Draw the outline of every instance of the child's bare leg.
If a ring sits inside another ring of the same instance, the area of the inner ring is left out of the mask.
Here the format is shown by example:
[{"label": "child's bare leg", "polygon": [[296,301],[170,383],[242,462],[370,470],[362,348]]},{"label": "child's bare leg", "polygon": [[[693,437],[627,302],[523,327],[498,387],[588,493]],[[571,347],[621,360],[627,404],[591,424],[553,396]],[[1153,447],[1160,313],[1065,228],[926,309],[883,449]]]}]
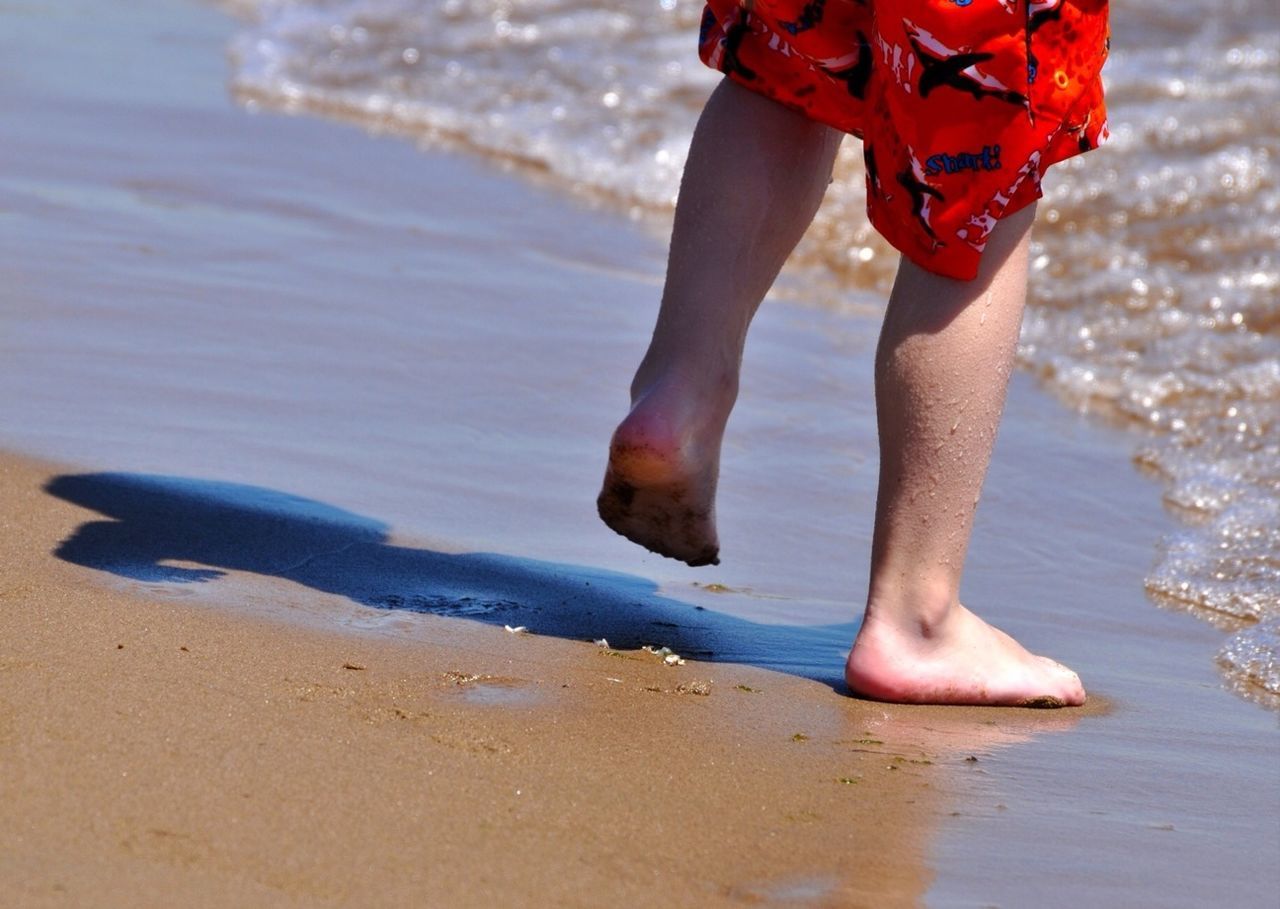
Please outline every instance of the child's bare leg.
[{"label": "child's bare leg", "polygon": [[740,366],[749,322],[787,257],[811,222],[827,186],[842,134],[725,79],[714,91],[698,121],[681,185],[661,306],[652,341],[631,385],[631,411],[615,431],[598,507],[602,519],[617,532],[655,552],[696,565],[718,562],[714,501],[723,431],[737,393]]},{"label": "child's bare leg", "polygon": [[1059,664],[1027,652],[1013,639],[983,622],[959,603],[958,590],[975,511],[1003,407],[1025,299],[1027,248],[1034,209],[1025,209],[1000,222],[991,236],[977,280],[962,283],[934,275],[903,259],[892,293],[876,357],[876,393],[881,460],[870,588],[864,621],[847,662],[846,679],[853,691],[870,697],[901,702],[988,704],[1081,704],[1085,696],[1077,675]]}]

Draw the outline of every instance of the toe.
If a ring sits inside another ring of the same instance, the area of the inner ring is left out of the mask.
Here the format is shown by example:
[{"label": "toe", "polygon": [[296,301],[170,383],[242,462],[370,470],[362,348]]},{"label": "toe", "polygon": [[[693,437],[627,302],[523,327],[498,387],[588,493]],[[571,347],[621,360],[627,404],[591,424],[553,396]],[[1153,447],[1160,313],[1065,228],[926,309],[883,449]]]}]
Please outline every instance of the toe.
[{"label": "toe", "polygon": [[1057,690],[1057,696],[1068,706],[1080,706],[1086,701],[1086,693],[1078,674],[1064,665],[1047,657],[1041,657],[1045,664],[1051,669]]}]

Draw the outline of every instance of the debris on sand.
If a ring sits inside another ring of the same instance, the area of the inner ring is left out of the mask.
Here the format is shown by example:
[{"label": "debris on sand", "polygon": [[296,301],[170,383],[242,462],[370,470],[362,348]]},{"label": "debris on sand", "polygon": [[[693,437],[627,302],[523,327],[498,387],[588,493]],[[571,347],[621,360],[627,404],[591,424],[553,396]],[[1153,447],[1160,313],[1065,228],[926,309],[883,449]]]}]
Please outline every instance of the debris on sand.
[{"label": "debris on sand", "polygon": [[652,645],[644,645],[642,649],[652,654],[662,657],[663,661],[666,665],[684,665],[686,661],[668,647],[664,646],[659,648]]},{"label": "debris on sand", "polygon": [[514,634],[528,634],[528,628],[522,625],[518,626],[504,625],[505,630],[509,633]]},{"label": "debris on sand", "polygon": [[463,672],[455,670],[451,670],[443,673],[443,678],[457,685],[465,685],[479,680],[483,677],[477,674]]}]

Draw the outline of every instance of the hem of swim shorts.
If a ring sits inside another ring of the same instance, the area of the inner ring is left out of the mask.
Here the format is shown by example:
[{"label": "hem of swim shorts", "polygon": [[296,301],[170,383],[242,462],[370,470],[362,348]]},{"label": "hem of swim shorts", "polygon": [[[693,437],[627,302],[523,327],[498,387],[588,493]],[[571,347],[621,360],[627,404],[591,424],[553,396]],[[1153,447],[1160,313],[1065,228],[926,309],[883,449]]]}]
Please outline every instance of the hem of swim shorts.
[{"label": "hem of swim shorts", "polygon": [[[921,248],[918,244],[902,239],[894,224],[878,219],[868,210],[868,219],[877,232],[899,253],[921,268],[933,274],[954,280],[967,282],[977,279],[984,252],[968,247],[961,257],[954,256],[948,257],[955,268],[946,268],[934,250]],[[1017,198],[996,216],[998,222],[1043,198],[1043,192],[1037,187],[1035,194]]]},{"label": "hem of swim shorts", "polygon": [[[951,269],[941,267],[934,251],[921,248],[918,244],[899,238],[894,224],[880,222],[868,208],[868,219],[877,232],[898,252],[923,269],[939,276],[962,281],[972,281],[978,276],[984,251],[972,249],[962,257],[964,265]],[[1101,148],[1107,140],[1101,139],[1097,144],[1085,149],[1061,148],[1058,153],[1047,157],[1041,163],[1034,191],[1015,196],[1011,203],[994,215],[998,222],[1043,199],[1042,181],[1052,166]],[[994,197],[987,200],[984,207],[989,209]],[[1105,108],[1101,108],[1100,112],[1105,120]],[[1053,140],[1045,144],[1053,147]]]}]

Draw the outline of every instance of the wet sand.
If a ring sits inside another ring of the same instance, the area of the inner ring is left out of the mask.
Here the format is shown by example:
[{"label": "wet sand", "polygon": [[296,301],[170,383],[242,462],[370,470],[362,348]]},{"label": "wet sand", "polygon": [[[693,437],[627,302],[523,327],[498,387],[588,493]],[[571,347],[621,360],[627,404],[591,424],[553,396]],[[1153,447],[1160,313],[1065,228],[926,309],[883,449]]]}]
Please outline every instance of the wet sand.
[{"label": "wet sand", "polygon": [[[533,905],[744,904],[914,906],[932,880],[925,853],[956,777],[977,774],[993,750],[1101,712],[988,711],[898,707],[840,698],[820,684],[754,669],[692,662],[672,666],[657,655],[486,628],[436,616],[408,616],[413,634],[343,634],[105,589],[95,572],[49,555],[98,515],[45,494],[50,467],[10,456],[3,461],[0,501],[9,528],[1,543],[0,792],[10,821],[0,829],[0,880],[11,905]],[[207,536],[236,535],[235,522],[203,526]]]},{"label": "wet sand", "polygon": [[[519,892],[533,905],[639,902],[849,905],[1269,905],[1280,886],[1270,857],[1280,845],[1275,717],[1225,692],[1209,661],[1222,637],[1189,617],[1157,611],[1141,593],[1155,540],[1170,527],[1151,485],[1128,466],[1132,438],[1070,417],[1018,375],[975,537],[965,597],[1003,627],[1080,669],[1096,699],[1087,713],[900,709],[847,699],[837,681],[868,545],[874,449],[868,378],[876,301],[837,312],[780,302],[762,311],[727,448],[722,505],[726,564],[707,574],[641,554],[599,526],[590,508],[606,439],[653,311],[662,244],[613,215],[565,202],[479,163],[317,121],[248,115],[226,99],[220,48],[234,25],[211,9],[143,3],[104,13],[93,38],[68,53],[63,19],[37,10],[1,10],[0,44],[24,77],[0,93],[7,134],[1,146],[0,444],[26,454],[3,457],[6,525],[0,587],[0,765],[11,824],[0,834],[0,882],[24,904],[238,904],[490,905]],[[671,668],[638,647],[665,643],[691,660]]]}]

